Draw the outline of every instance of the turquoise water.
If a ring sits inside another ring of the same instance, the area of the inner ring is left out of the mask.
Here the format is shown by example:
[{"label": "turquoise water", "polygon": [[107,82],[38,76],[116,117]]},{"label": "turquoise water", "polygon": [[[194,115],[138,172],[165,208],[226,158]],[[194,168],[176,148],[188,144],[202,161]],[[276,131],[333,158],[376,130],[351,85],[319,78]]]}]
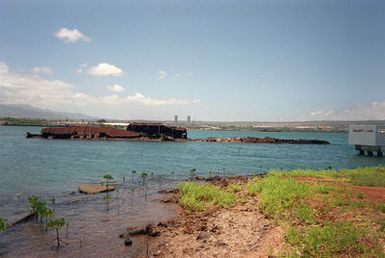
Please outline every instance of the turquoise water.
[{"label": "turquoise water", "polygon": [[311,168],[325,168],[330,166],[336,168],[378,165],[385,163],[385,158],[357,156],[353,146],[347,145],[347,134],[339,133],[301,133],[291,132],[285,133],[277,132],[273,133],[263,132],[233,131],[188,131],[189,137],[196,138],[216,136],[228,137],[233,136],[268,136],[282,138],[320,139],[330,141],[332,145],[288,145],[227,143],[177,142],[138,142],[116,141],[81,141],[28,139],[24,137],[27,131],[37,133],[41,130],[37,127],[8,127],[2,126],[0,130],[0,196],[12,194],[44,192],[51,193],[67,191],[77,188],[80,182],[100,179],[103,174],[110,173],[116,178],[129,177],[132,170],[141,171],[146,171],[150,173],[169,175],[174,171],[174,176],[187,176],[189,170],[196,167],[198,174],[206,175],[210,173],[240,174],[249,174],[274,169]]}]

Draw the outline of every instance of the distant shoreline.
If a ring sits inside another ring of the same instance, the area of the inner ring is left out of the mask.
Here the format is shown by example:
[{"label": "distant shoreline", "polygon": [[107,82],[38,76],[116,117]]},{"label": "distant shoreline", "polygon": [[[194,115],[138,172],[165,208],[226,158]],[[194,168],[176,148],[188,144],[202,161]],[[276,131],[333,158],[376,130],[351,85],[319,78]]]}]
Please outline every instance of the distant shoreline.
[{"label": "distant shoreline", "polygon": [[385,121],[381,120],[355,121],[298,121],[278,122],[244,121],[233,121],[229,122],[213,121],[179,121],[147,120],[110,120],[102,119],[96,120],[82,119],[55,119],[33,118],[5,117],[0,118],[0,125],[11,126],[39,126],[43,127],[60,126],[83,125],[104,126],[123,129],[128,123],[137,122],[154,122],[164,124],[171,126],[183,127],[189,130],[210,130],[217,131],[221,130],[226,131],[249,131],[275,133],[284,132],[306,132],[315,133],[319,132],[324,133],[347,133],[350,125],[366,125],[385,124]]}]

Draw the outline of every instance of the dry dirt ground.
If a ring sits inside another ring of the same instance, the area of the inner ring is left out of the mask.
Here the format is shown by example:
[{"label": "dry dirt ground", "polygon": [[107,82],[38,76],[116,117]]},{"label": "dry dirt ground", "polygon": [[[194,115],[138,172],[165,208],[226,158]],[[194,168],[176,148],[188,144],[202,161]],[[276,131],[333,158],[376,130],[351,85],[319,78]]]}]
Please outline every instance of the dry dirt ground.
[{"label": "dry dirt ground", "polygon": [[[155,227],[160,233],[160,235],[152,240],[149,245],[148,256],[165,257],[265,257],[277,255],[284,245],[284,230],[281,226],[275,225],[273,221],[267,218],[258,210],[257,199],[253,198],[247,198],[243,203],[239,203],[232,208],[224,209],[214,209],[204,212],[200,212],[186,213],[181,209],[178,215],[175,219],[160,223]],[[232,179],[226,179],[226,181],[220,180],[211,183],[222,185],[230,183]],[[175,194],[171,194],[165,202],[176,201]]]},{"label": "dry dirt ground", "polygon": [[[145,237],[147,246],[140,249],[147,249],[139,257],[225,257],[229,258],[236,257],[277,257],[284,250],[291,247],[285,243],[285,231],[284,227],[265,217],[259,209],[257,197],[248,195],[245,189],[237,193],[241,197],[232,208],[216,208],[203,212],[196,212],[188,213],[181,208],[176,217],[167,221],[162,222],[155,226],[151,224],[145,236],[137,236],[140,238]],[[347,186],[343,180],[334,180],[339,184],[355,192],[361,192],[369,201],[380,202],[385,200],[385,187]],[[215,178],[208,180],[212,184],[225,187],[232,183],[248,181],[248,177],[220,178]],[[174,192],[165,195],[164,202],[178,202],[178,194]],[[349,219],[366,215],[364,214],[336,213],[331,215],[338,215],[339,220],[345,216]],[[324,180],[298,176],[297,180],[309,182]],[[156,237],[148,237],[154,232],[159,232]],[[338,218],[327,218],[332,222]]]},{"label": "dry dirt ground", "polygon": [[[159,249],[156,253],[163,257],[265,257],[276,254],[275,249],[279,250],[284,241],[283,236],[283,229],[275,225],[256,210],[246,206],[242,206],[226,210],[219,210],[204,214],[201,218],[192,218],[193,215],[182,216],[176,219],[175,223],[170,229],[166,226],[162,231],[162,239],[159,245]],[[197,219],[203,219],[198,222]]]}]

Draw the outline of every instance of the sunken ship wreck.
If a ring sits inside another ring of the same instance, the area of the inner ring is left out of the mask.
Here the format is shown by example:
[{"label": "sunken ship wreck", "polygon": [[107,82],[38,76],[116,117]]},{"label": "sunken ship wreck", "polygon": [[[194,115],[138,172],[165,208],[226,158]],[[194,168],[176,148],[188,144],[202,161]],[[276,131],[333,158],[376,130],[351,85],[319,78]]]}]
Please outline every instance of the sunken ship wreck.
[{"label": "sunken ship wreck", "polygon": [[187,129],[185,128],[170,126],[158,123],[131,123],[124,129],[118,129],[110,127],[94,126],[74,126],[52,127],[42,128],[40,134],[32,134],[28,132],[26,136],[28,138],[57,139],[75,139],[98,140],[120,140],[143,141],[176,141],[183,142],[187,141],[198,142],[221,142],[244,143],[278,144],[319,144],[317,145],[329,144],[329,142],[315,139],[285,139],[266,137],[231,137],[225,138],[221,137],[215,138],[211,137],[207,138],[191,139],[187,138]]},{"label": "sunken ship wreck", "polygon": [[40,134],[32,134],[28,132],[26,138],[64,139],[83,139],[116,140],[144,140],[142,141],[161,140],[180,141],[187,140],[187,130],[184,128],[170,126],[158,123],[129,123],[126,129],[119,129],[110,127],[94,126],[74,126],[52,127],[42,128]]}]

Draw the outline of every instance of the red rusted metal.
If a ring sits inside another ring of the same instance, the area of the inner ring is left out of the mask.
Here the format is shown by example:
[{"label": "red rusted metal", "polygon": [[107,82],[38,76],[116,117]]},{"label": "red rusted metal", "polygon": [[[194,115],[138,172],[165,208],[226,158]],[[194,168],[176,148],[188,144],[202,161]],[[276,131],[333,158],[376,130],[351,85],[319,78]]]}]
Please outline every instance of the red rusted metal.
[{"label": "red rusted metal", "polygon": [[105,137],[112,138],[133,138],[142,136],[137,132],[120,129],[111,128],[107,127],[85,126],[69,126],[67,127],[61,127],[43,128],[41,131],[41,135],[46,138],[48,137],[59,138],[101,138]]}]

